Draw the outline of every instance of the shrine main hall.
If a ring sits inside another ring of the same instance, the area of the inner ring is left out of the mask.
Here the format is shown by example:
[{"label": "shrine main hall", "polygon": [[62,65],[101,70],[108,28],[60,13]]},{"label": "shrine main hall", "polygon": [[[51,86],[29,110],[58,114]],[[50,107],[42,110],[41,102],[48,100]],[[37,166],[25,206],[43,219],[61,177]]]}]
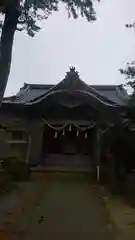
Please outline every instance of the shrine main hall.
[{"label": "shrine main hall", "polygon": [[66,74],[64,79],[55,85],[25,84],[15,96],[4,98],[0,114],[0,124],[7,129],[6,140],[9,145],[10,154],[21,160],[25,161],[31,166],[36,166],[41,165],[49,169],[72,169],[82,171],[90,171],[99,167],[103,164],[101,157],[103,150],[108,148],[109,142],[111,145],[110,137],[108,138],[107,132],[115,133],[114,126],[124,121],[128,97],[126,91],[122,86],[108,85],[89,85],[80,79],[79,73],[72,66]]}]

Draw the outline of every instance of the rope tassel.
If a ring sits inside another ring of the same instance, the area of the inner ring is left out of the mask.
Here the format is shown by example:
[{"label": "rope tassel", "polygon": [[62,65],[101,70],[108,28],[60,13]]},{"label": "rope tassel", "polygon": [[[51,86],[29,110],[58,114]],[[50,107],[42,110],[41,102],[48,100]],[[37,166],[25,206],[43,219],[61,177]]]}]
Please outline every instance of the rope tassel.
[{"label": "rope tassel", "polygon": [[89,138],[88,137],[87,132],[85,132],[85,139]]},{"label": "rope tassel", "polygon": [[78,129],[76,135],[78,138],[79,134],[79,130]]},{"label": "rope tassel", "polygon": [[58,135],[57,131],[56,133],[55,131],[54,138],[56,139]]},{"label": "rope tassel", "polygon": [[69,131],[73,130],[71,128],[71,124],[69,127]]}]

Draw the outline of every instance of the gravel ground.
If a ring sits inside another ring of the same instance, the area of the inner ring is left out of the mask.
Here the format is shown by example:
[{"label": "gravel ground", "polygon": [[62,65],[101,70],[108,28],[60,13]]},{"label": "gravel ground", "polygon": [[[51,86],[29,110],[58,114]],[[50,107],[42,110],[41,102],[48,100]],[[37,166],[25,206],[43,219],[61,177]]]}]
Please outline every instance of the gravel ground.
[{"label": "gravel ground", "polygon": [[135,207],[131,207],[130,202],[130,201],[127,197],[121,196],[114,196],[110,194],[108,190],[104,187],[100,187],[100,191],[102,196],[102,198],[104,201],[107,209],[116,226],[117,226],[117,233],[118,231],[117,238],[119,240],[135,240]]},{"label": "gravel ground", "polygon": [[63,240],[70,239],[85,240],[89,239],[98,240],[104,239],[105,240],[112,240],[117,239],[117,230],[112,218],[111,220],[110,215],[98,186],[92,184],[87,174],[76,174],[62,173],[58,174],[52,173],[34,173],[32,177],[31,181],[18,184],[18,188],[4,197],[0,198],[0,239],[4,240],[7,239],[22,239],[29,240],[44,239],[49,240],[56,239]]}]

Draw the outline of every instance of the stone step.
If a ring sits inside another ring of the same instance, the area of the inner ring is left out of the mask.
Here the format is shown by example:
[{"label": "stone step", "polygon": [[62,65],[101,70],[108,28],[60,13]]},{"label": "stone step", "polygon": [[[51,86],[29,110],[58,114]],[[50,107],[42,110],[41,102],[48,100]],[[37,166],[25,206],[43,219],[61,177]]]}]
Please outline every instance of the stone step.
[{"label": "stone step", "polygon": [[53,154],[55,155],[51,154],[53,155],[49,155],[44,158],[42,162],[44,164],[42,165],[53,166],[66,166],[71,167],[69,166],[76,167],[83,167],[92,166],[93,162],[93,159],[88,155],[71,155]]},{"label": "stone step", "polygon": [[76,172],[81,173],[79,172],[84,173],[95,173],[94,168],[84,168],[80,167],[82,168],[77,167],[73,168],[74,167],[66,167],[68,166],[63,167],[59,166],[61,167],[53,166],[46,166],[38,165],[40,166],[32,167],[30,168],[31,172],[73,172],[78,173]]}]

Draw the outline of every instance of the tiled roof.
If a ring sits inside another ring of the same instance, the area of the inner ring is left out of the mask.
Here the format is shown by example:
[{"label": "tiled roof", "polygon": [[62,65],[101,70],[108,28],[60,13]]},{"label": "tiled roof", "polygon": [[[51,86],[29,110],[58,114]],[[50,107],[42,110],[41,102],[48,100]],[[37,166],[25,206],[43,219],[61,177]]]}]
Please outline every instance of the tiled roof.
[{"label": "tiled roof", "polygon": [[[19,103],[26,104],[30,102],[36,100],[34,99],[39,98],[46,94],[50,88],[51,88],[55,85],[49,85],[25,84],[16,95],[16,96],[5,98],[3,102],[8,103]],[[99,93],[110,101],[116,104],[121,105],[126,105],[127,96],[125,90],[120,87],[121,86],[109,85],[92,85],[91,87],[99,92]]]},{"label": "tiled roof", "polygon": [[74,68],[71,68],[70,70],[62,81],[55,85],[49,85],[31,84],[27,84],[25,83],[24,85],[16,95],[12,97],[6,98],[2,101],[5,103],[13,103],[18,104],[31,105],[44,100],[45,99],[49,96],[55,94],[59,92],[64,94],[65,90],[67,92],[73,92],[79,91],[84,93],[88,93],[88,96],[96,99],[104,104],[104,103],[110,105],[108,104],[123,106],[127,105],[128,96],[125,90],[122,86],[108,85],[88,85],[83,81],[81,80],[77,71],[76,72]]}]

